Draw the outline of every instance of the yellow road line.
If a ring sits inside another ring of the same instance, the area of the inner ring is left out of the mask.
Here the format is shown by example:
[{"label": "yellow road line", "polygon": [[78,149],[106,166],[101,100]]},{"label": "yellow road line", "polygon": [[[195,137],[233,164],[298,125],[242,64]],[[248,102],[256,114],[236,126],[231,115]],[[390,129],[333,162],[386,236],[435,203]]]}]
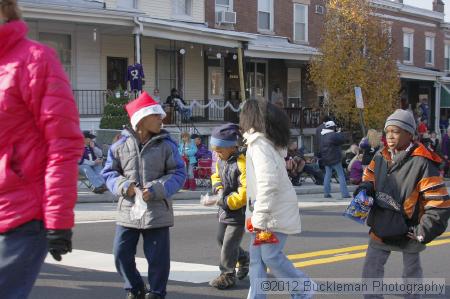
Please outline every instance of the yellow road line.
[{"label": "yellow road line", "polygon": [[[346,253],[354,251],[366,250],[367,249],[367,245],[355,245],[357,246],[345,247],[341,248],[333,249],[322,250],[304,253],[288,255],[287,257],[291,260],[303,259],[308,258],[322,256],[337,254]],[[444,232],[439,238],[450,236],[450,232]],[[431,246],[432,243],[437,241],[434,241],[427,245]]]},{"label": "yellow road line", "polygon": [[304,253],[298,254],[288,255],[287,257],[292,260],[303,259],[307,258],[320,256],[337,254],[351,252],[351,251],[355,251],[366,250],[368,246],[369,245],[357,245],[359,246],[354,246],[335,249],[322,250],[318,251]]},{"label": "yellow road line", "polygon": [[[308,260],[294,263],[294,267],[305,267],[332,263],[362,258],[366,256],[366,251],[355,253],[350,253],[343,251],[345,249],[351,248],[351,251],[355,251],[358,250],[357,247],[363,247],[365,246],[353,246],[353,247],[341,248],[342,250],[339,251],[339,253],[337,249],[317,251],[318,252],[310,252],[303,255],[309,255],[302,258],[311,257],[323,255],[327,255],[323,252],[334,252],[330,254],[343,253],[348,253],[348,254],[334,256],[323,258]],[[441,240],[436,240],[429,243],[427,247],[437,246],[446,244],[450,244],[450,239],[439,239]],[[360,249],[367,249],[367,245],[365,247]],[[323,253],[319,254],[314,255],[316,253]]]},{"label": "yellow road line", "polygon": [[365,257],[366,253],[365,251],[362,252],[345,255],[330,257],[326,258],[316,259],[300,262],[294,263],[295,268],[296,267],[304,267],[318,265],[332,263],[342,261],[350,260]]}]

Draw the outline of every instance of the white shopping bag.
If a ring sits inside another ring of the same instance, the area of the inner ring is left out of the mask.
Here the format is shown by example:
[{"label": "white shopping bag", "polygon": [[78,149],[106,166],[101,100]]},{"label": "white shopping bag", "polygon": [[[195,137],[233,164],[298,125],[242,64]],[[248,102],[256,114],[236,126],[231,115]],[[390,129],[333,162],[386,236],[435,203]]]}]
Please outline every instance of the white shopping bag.
[{"label": "white shopping bag", "polygon": [[140,220],[143,216],[145,212],[147,209],[147,205],[145,201],[143,199],[143,195],[142,190],[138,189],[140,188],[135,188],[135,201],[130,211],[130,214],[131,220]]},{"label": "white shopping bag", "polygon": [[200,204],[204,206],[211,206],[216,205],[216,204],[218,200],[218,196],[216,195],[209,195],[209,193],[206,194],[202,195],[201,194],[200,200]]}]

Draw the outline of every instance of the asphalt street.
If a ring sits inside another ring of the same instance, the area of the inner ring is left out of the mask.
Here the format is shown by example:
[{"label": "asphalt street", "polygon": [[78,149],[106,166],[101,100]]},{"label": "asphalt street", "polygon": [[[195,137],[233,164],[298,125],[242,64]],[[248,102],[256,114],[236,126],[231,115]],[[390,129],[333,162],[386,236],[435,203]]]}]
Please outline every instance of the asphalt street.
[{"label": "asphalt street", "polygon": [[[74,233],[74,254],[64,257],[62,265],[47,259],[30,298],[35,299],[109,298],[114,299],[125,298],[122,280],[115,271],[112,256],[112,246],[115,225],[113,221],[114,204],[85,204],[77,206],[77,223]],[[320,202],[309,207],[300,205],[303,233],[289,237],[285,251],[297,266],[313,278],[319,279],[328,278],[360,278],[367,238],[368,228],[341,216],[346,203],[336,201],[335,206],[329,206],[334,203]],[[208,286],[207,281],[216,274],[219,254],[216,242],[217,220],[214,209],[200,207],[196,201],[181,201],[176,203],[175,225],[171,230],[171,256],[173,272],[168,287],[168,298],[246,298],[249,283],[248,279],[238,282],[234,289],[223,291],[219,291]],[[422,254],[422,262],[425,277],[436,278],[443,278],[447,279],[446,294],[440,298],[450,298],[450,265],[449,260],[450,232],[444,235]],[[401,277],[402,267],[402,255],[393,252],[386,267],[386,277]],[[316,295],[315,298],[360,298],[363,296],[337,295]],[[145,264],[140,242],[137,257],[143,267],[141,271],[145,273]],[[286,295],[272,295],[268,298],[290,298]],[[243,240],[243,248],[248,247],[248,235]],[[395,296],[387,296],[384,298],[402,298]],[[436,295],[423,298],[439,298]]]}]

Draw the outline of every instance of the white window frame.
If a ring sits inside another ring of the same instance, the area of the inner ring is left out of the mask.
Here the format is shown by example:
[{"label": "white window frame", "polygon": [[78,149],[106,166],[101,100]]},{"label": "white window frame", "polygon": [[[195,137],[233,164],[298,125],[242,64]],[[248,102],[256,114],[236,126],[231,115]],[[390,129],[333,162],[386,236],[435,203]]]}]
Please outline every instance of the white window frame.
[{"label": "white window frame", "polygon": [[450,71],[450,40],[446,40],[444,46],[444,69],[447,73],[448,72]]},{"label": "white window frame", "polygon": [[[430,33],[431,34],[425,34],[425,64],[428,65],[434,65],[435,59],[435,35]],[[426,61],[427,59],[426,51],[431,51],[431,62]],[[427,46],[428,43],[430,47],[430,50]],[[429,43],[427,42],[429,39]]]},{"label": "white window frame", "polygon": [[[407,64],[413,64],[414,62],[414,32],[413,30],[409,30],[404,28],[403,31],[403,39],[402,58],[403,62]],[[403,56],[404,56],[404,54],[403,50],[405,47],[405,35],[407,35],[409,36],[409,40],[410,46],[409,44],[410,51],[410,55],[409,60],[405,60]]]},{"label": "white window frame", "polygon": [[41,41],[41,34],[58,35],[62,35],[69,36],[71,45],[70,54],[70,65],[65,63],[60,59],[59,54],[55,48],[55,50],[57,53],[58,59],[63,67],[64,70],[67,75],[70,82],[74,90],[75,86],[77,86],[76,77],[77,79],[77,73],[76,66],[77,64],[75,60],[76,56],[75,50],[75,33],[71,32],[55,30],[39,30],[37,36],[37,40]]},{"label": "white window frame", "polygon": [[[294,41],[297,42],[304,43],[308,43],[308,29],[309,31],[308,24],[308,17],[309,9],[308,5],[295,3],[294,6],[294,12],[293,29],[293,33]],[[296,32],[295,27],[296,29],[296,24],[301,22],[297,22],[297,16],[296,11],[297,11],[296,7],[299,6],[303,6],[305,10],[305,34],[305,40],[297,40],[296,37]]]},{"label": "white window frame", "polygon": [[[269,3],[270,11],[261,11],[259,8],[259,2],[260,0],[258,0],[257,7],[257,24],[258,32],[268,32],[272,33],[274,30],[274,1],[272,0],[261,0],[263,1],[269,1]],[[260,29],[259,20],[259,15],[260,11],[263,12],[268,13],[270,14],[269,29],[261,28]]]},{"label": "white window frame", "polygon": [[233,2],[235,1],[231,0],[227,0],[229,1],[229,5],[228,6],[219,4],[217,4],[217,0],[215,0],[215,12],[224,11],[233,11],[234,4]]},{"label": "white window frame", "polygon": [[[172,0],[173,9],[172,10],[173,16],[177,17],[175,18],[188,19],[192,19],[193,15],[193,10],[194,10],[193,6],[194,4],[194,0]],[[179,3],[180,1],[184,1],[185,3],[185,7],[191,6],[190,7],[190,13],[182,12],[180,11],[179,7]]]}]

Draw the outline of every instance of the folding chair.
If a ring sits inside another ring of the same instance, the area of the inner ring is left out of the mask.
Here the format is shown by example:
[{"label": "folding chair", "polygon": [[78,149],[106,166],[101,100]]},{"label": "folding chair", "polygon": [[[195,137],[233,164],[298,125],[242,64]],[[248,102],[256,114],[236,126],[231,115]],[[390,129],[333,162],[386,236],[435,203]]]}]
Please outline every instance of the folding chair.
[{"label": "folding chair", "polygon": [[199,159],[198,162],[197,167],[195,167],[193,171],[197,186],[201,187],[210,188],[211,188],[211,179],[212,170],[211,172],[212,159]]}]

